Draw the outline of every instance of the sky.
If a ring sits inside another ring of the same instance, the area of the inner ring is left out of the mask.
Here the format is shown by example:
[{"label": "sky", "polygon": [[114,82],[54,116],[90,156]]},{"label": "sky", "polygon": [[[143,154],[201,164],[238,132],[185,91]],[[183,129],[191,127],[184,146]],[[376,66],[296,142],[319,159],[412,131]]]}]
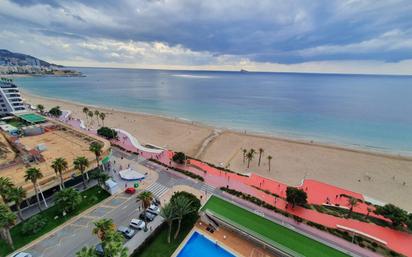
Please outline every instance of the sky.
[{"label": "sky", "polygon": [[202,0],[32,0],[0,0],[0,48],[32,55],[50,62],[70,66],[176,69],[209,70],[237,70],[295,72],[398,74],[412,74],[412,0],[406,0]]}]

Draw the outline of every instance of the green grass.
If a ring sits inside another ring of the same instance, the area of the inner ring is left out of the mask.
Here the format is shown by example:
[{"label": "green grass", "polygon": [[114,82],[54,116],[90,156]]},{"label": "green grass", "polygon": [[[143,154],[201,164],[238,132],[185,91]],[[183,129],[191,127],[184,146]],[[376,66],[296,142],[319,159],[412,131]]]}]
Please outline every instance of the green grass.
[{"label": "green grass", "polygon": [[[106,191],[97,186],[95,186],[81,193],[83,200],[78,210],[65,216],[66,217],[61,217],[61,209],[57,206],[53,206],[36,215],[41,215],[47,219],[47,225],[42,229],[38,233],[29,235],[24,235],[21,233],[21,229],[24,222],[19,223],[11,229],[11,234],[14,242],[15,250],[27,244],[45,234],[75,216],[94,205],[107,198],[110,195]],[[3,240],[0,240],[0,256],[5,256],[13,251]],[[60,215],[58,219],[53,218],[58,215]]]},{"label": "green grass", "polygon": [[258,234],[262,237],[273,241],[301,255],[309,257],[343,257],[348,255],[323,244],[277,224],[237,206],[230,203],[213,195],[202,209],[204,210],[208,209],[217,214],[222,216],[243,227]]},{"label": "green grass", "polygon": [[7,125],[8,124],[16,128],[21,129],[19,128],[23,127],[27,125],[27,123],[16,119],[11,120],[7,121]]},{"label": "green grass", "polygon": [[134,253],[131,257],[167,257],[172,255],[193,227],[198,218],[198,215],[190,215],[184,219],[183,218],[180,232],[176,240],[173,240],[173,236],[176,228],[177,228],[176,222],[173,224],[171,236],[172,240],[170,244],[167,243],[168,226],[165,224],[163,224],[159,231],[148,244],[143,246]]}]

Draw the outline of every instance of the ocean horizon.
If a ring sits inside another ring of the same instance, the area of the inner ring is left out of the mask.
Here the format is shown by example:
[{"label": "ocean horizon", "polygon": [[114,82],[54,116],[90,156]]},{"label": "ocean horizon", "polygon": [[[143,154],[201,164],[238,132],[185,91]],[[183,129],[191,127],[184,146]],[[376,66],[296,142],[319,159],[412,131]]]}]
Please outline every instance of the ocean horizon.
[{"label": "ocean horizon", "polygon": [[155,70],[137,69],[98,68],[75,68],[83,73],[86,77],[55,77],[51,76],[15,78],[18,85],[28,93],[80,103],[143,113],[172,117],[204,123],[212,126],[269,135],[291,139],[311,141],[347,147],[395,154],[412,155],[412,93],[412,76],[293,73],[288,73],[212,71]]}]

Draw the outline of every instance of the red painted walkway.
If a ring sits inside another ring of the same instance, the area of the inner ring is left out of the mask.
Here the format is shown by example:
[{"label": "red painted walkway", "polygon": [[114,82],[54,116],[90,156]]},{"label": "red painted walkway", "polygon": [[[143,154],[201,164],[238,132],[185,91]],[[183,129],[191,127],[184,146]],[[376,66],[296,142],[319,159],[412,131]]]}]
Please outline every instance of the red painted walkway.
[{"label": "red painted walkway", "polygon": [[[298,206],[293,209],[286,208],[287,204],[283,199],[275,197],[253,187],[254,186],[271,192],[285,198],[287,185],[283,183],[254,174],[250,176],[242,176],[237,174],[225,172],[215,168],[196,160],[190,160],[190,165],[187,166],[177,165],[170,161],[174,153],[170,151],[165,151],[160,154],[154,154],[140,151],[133,146],[130,139],[120,133],[119,140],[111,142],[126,150],[137,153],[141,156],[148,159],[152,158],[160,161],[165,164],[178,167],[194,173],[204,177],[206,183],[217,188],[229,186],[231,188],[254,196],[280,209],[310,221],[318,223],[331,228],[335,228],[339,225],[358,230],[381,240],[387,242],[387,247],[407,256],[412,256],[412,235],[407,233],[397,231],[387,227],[383,227],[370,223],[361,222],[356,220],[340,218],[304,208]],[[305,180],[299,187],[307,192],[309,203],[323,205],[329,200],[330,204],[337,204],[348,207],[347,197],[340,195],[347,195],[364,201],[363,195],[331,185],[314,180]],[[369,208],[373,209],[369,215],[386,220],[386,219],[373,213],[374,208],[364,203],[360,203],[354,209],[355,212],[366,214]],[[80,128],[80,121],[71,119],[65,122],[75,127]],[[92,134],[96,131],[88,131]]]}]

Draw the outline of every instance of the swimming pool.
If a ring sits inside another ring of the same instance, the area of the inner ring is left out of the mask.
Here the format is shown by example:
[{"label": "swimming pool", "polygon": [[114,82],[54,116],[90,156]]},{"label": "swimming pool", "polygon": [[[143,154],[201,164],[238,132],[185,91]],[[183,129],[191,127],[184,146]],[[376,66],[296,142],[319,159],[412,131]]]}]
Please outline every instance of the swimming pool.
[{"label": "swimming pool", "polygon": [[182,249],[176,257],[218,257],[216,256],[223,257],[234,257],[236,256],[230,253],[201,234],[195,231]]}]

